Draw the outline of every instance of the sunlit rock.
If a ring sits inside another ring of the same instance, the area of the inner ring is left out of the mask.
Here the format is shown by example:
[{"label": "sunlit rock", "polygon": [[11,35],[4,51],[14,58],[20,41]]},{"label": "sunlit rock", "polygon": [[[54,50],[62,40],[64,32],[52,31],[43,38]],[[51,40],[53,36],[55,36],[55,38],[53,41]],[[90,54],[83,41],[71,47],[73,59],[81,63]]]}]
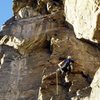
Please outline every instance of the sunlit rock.
[{"label": "sunlit rock", "polygon": [[100,1],[98,0],[83,0],[85,1],[81,0],[65,0],[64,8],[65,12],[66,20],[67,21],[71,24],[73,25],[76,37],[80,39],[83,38],[85,38],[86,39],[97,43],[100,42]]},{"label": "sunlit rock", "polygon": [[39,15],[39,13],[32,9],[34,8],[27,6],[22,8],[18,11],[18,13],[16,17],[17,20],[21,18],[28,18]]},{"label": "sunlit rock", "polygon": [[91,85],[92,89],[90,97],[90,100],[99,100],[100,98],[100,68],[99,68],[95,75]]},{"label": "sunlit rock", "polygon": [[6,36],[2,36],[2,38],[0,40],[0,45],[4,45],[2,44],[7,45],[13,47],[16,49],[18,49],[18,48],[24,41],[25,40],[21,41],[17,38],[12,36],[10,36],[4,35]]}]

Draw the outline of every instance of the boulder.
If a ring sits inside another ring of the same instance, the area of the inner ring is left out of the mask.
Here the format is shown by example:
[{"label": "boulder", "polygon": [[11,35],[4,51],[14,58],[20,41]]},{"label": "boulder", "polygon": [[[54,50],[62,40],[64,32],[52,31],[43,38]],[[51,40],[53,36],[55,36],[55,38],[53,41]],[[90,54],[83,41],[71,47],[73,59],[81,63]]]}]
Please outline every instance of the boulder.
[{"label": "boulder", "polygon": [[100,42],[100,33],[99,35],[100,31],[100,1],[98,0],[83,0],[85,1],[81,0],[65,0],[64,7],[65,14],[66,20],[67,21],[71,24],[73,25],[76,37],[80,39],[82,39],[83,38],[97,43]]}]

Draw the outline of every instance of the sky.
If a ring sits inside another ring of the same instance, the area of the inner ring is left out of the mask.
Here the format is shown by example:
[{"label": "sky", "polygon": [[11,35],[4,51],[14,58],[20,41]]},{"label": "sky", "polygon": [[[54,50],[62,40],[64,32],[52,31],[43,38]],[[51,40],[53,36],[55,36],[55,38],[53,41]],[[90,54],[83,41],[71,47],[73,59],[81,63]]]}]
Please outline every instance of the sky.
[{"label": "sky", "polygon": [[12,13],[12,0],[2,0],[0,3],[0,28],[4,23],[5,21],[13,16]]}]

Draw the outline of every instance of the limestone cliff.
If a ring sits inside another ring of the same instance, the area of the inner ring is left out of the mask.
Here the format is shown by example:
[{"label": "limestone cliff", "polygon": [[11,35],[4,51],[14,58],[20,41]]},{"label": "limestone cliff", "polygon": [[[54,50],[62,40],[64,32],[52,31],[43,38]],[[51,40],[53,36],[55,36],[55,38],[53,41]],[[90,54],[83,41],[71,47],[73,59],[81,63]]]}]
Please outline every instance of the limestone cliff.
[{"label": "limestone cliff", "polygon": [[73,25],[75,33],[77,38],[86,38],[84,39],[90,40],[96,42],[100,42],[100,34],[99,36],[100,30],[100,0],[83,0],[85,1],[81,0],[65,0],[65,10],[66,20]]},{"label": "limestone cliff", "polygon": [[[94,77],[93,81],[91,85],[92,89],[90,97],[90,100],[99,100],[100,99],[100,95],[97,93],[100,93],[100,68],[99,68]],[[98,95],[97,96],[97,94],[98,94]]]},{"label": "limestone cliff", "polygon": [[[100,65],[100,51],[99,47],[95,44],[88,41],[83,40],[79,40],[75,37],[73,29],[70,27],[71,25],[65,21],[64,10],[64,2],[61,0],[14,0],[13,11],[14,9],[14,17],[13,17],[6,22],[5,23],[1,32],[0,33],[0,100],[88,100],[92,100],[92,95],[91,90],[95,92],[92,88],[93,85],[90,85],[94,76],[95,73],[98,69]],[[73,66],[73,69],[69,75],[64,76],[60,74],[57,74],[56,72],[58,68],[58,63],[68,56],[70,55],[73,58],[75,62]],[[32,16],[29,15],[31,14]]]}]

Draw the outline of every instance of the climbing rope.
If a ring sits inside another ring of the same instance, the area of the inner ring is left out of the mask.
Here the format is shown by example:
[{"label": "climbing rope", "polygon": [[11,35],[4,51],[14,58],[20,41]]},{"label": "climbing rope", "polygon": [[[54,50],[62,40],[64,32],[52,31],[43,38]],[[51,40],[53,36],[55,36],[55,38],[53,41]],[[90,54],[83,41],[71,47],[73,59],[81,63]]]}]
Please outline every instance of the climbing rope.
[{"label": "climbing rope", "polygon": [[58,96],[58,71],[56,69],[56,93]]}]

